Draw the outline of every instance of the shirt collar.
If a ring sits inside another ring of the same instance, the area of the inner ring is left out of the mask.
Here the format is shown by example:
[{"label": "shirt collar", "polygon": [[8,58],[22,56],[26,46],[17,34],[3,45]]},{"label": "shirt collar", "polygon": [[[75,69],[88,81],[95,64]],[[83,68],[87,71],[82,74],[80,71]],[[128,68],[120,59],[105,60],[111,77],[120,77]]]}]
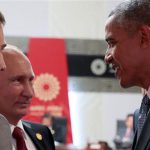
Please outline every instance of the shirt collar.
[{"label": "shirt collar", "polygon": [[9,124],[11,129],[11,134],[12,134],[15,127],[18,127],[22,129],[23,136],[26,140],[26,137],[27,139],[25,131],[23,127],[22,121],[20,119],[16,126],[12,124]]},{"label": "shirt collar", "polygon": [[150,88],[149,86],[147,93],[148,98],[150,99]]}]

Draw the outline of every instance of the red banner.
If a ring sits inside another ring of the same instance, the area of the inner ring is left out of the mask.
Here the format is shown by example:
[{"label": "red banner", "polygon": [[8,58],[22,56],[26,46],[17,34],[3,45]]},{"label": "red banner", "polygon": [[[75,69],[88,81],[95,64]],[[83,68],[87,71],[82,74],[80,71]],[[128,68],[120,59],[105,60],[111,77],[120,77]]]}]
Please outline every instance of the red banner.
[{"label": "red banner", "polygon": [[72,137],[71,126],[70,115],[68,99],[68,85],[67,80],[68,74],[67,69],[65,44],[63,39],[38,38],[31,38],[29,42],[29,45],[28,56],[31,62],[36,76],[33,84],[35,92],[35,96],[32,100],[32,102],[29,111],[29,115],[24,118],[27,120],[29,120],[37,122],[41,122],[41,117],[46,113],[50,113],[54,116],[61,117],[66,117],[67,121],[67,135],[66,142],[68,143],[72,143]]}]

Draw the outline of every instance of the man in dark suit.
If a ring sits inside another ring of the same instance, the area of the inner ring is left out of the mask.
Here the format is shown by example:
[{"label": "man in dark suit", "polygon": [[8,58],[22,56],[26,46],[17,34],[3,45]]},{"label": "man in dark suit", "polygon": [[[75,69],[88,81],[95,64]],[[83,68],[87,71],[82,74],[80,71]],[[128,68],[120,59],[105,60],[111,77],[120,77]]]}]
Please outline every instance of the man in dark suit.
[{"label": "man in dark suit", "polygon": [[0,73],[0,112],[8,121],[11,130],[10,130],[12,134],[11,139],[12,149],[15,150],[55,150],[53,138],[51,133],[48,127],[47,127],[43,125],[20,120],[26,115],[27,115],[31,100],[31,99],[34,95],[33,85],[34,73],[30,62],[26,56],[17,48],[9,45],[3,49],[2,54],[5,61],[6,67],[6,69]]},{"label": "man in dark suit", "polygon": [[150,118],[149,107],[150,99],[149,101],[150,95],[150,0],[130,0],[124,2],[116,7],[109,15],[105,28],[105,32],[106,40],[108,44],[108,48],[106,52],[105,59],[106,63],[110,64],[115,71],[116,75],[119,80],[122,87],[126,88],[134,86],[138,86],[143,88],[147,90],[147,95],[143,98],[139,112],[139,115],[136,115],[137,119],[137,128],[136,133],[132,147],[132,150],[150,150]]}]

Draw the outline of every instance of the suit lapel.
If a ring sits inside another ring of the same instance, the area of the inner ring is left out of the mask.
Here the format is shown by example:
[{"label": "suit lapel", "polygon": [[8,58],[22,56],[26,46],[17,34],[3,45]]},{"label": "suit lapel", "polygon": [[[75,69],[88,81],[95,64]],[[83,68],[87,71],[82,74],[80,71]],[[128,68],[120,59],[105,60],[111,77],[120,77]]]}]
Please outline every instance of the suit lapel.
[{"label": "suit lapel", "polygon": [[35,130],[31,128],[30,124],[29,124],[25,122],[23,122],[23,126],[25,130],[35,145],[38,150],[45,150],[43,140],[39,140],[39,137],[38,139],[36,134],[38,134],[34,131]]},{"label": "suit lapel", "polygon": [[136,130],[134,138],[132,145],[132,150],[134,150],[137,140],[137,130]]},{"label": "suit lapel", "polygon": [[[141,130],[141,135],[140,135],[134,150],[144,150],[146,149],[146,146],[150,138],[150,135],[148,134],[150,131],[150,113],[148,113],[148,115],[143,127],[142,132]],[[141,148],[142,146],[142,149]]]}]

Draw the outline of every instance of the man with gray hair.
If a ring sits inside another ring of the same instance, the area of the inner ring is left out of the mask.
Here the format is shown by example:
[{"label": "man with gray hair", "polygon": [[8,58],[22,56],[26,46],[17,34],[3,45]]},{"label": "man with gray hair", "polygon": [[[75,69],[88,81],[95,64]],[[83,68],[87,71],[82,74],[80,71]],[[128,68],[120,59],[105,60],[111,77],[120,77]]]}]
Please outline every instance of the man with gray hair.
[{"label": "man with gray hair", "polygon": [[105,35],[108,46],[106,53],[105,58],[106,63],[111,64],[113,69],[115,70],[116,76],[119,79],[121,87],[126,88],[134,86],[138,86],[143,88],[147,90],[147,94],[143,98],[140,109],[135,112],[134,119],[136,123],[137,121],[137,125],[133,125],[137,128],[136,129],[135,135],[132,147],[132,150],[150,150],[150,115],[149,111],[150,101],[150,46],[150,0],[131,0],[122,3],[115,8],[109,15],[105,28]]}]

